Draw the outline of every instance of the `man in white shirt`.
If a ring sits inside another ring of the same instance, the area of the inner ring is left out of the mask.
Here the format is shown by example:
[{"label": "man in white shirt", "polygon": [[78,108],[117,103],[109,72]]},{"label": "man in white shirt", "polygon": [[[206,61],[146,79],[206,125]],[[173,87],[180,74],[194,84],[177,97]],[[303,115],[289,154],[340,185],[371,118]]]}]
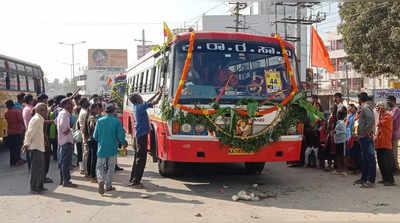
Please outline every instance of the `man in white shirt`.
[{"label": "man in white shirt", "polygon": [[77,187],[77,185],[72,183],[71,181],[70,169],[72,165],[72,156],[74,148],[70,120],[73,107],[71,99],[65,97],[61,102],[61,106],[63,109],[58,115],[57,120],[57,124],[58,142],[60,149],[61,155],[61,159],[60,166],[62,180],[61,178],[61,183],[65,187]]},{"label": "man in white shirt", "polygon": [[45,176],[45,165],[44,156],[45,148],[43,126],[44,126],[44,122],[47,117],[47,105],[43,103],[39,103],[34,107],[35,115],[30,119],[27,130],[25,134],[24,144],[22,148],[25,152],[29,150],[31,153],[31,175],[30,179],[31,193],[35,194],[39,194],[47,189],[43,187]]},{"label": "man in white shirt", "polygon": [[88,137],[86,124],[88,117],[88,109],[90,105],[89,101],[85,98],[80,99],[80,105],[81,107],[80,112],[78,118],[79,129],[80,129],[82,136],[82,150],[83,148],[82,160],[79,164],[81,174],[85,174],[86,176],[88,175],[87,171],[88,149]]}]

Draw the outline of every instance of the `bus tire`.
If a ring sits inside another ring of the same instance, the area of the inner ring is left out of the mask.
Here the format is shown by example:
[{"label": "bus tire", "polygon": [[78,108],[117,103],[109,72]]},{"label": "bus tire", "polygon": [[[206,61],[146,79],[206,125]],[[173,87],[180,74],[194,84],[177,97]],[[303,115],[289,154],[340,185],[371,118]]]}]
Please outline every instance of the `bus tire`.
[{"label": "bus tire", "polygon": [[251,174],[255,174],[260,175],[262,172],[264,168],[265,164],[265,162],[246,162],[245,165],[246,173]]},{"label": "bus tire", "polygon": [[153,163],[159,162],[158,161],[158,157],[157,142],[157,138],[154,130],[153,129],[150,133],[150,153],[153,159]]},{"label": "bus tire", "polygon": [[131,136],[132,134],[133,131],[132,130],[132,124],[131,117],[129,117],[128,122],[128,132]]},{"label": "bus tire", "polygon": [[180,172],[179,169],[179,168],[176,162],[168,161],[159,159],[158,162],[158,167],[160,175],[164,177],[171,177],[178,176]]}]

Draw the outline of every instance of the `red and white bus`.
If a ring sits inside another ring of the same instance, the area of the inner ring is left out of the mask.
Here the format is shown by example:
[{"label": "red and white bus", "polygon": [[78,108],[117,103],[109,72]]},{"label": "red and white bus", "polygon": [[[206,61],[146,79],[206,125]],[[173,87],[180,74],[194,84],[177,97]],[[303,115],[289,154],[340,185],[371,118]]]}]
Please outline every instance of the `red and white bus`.
[{"label": "red and white bus", "polygon": [[[210,108],[210,104],[218,98],[218,102],[221,107],[234,107],[240,99],[253,99],[257,101],[263,101],[267,98],[272,98],[271,102],[280,103],[292,92],[293,86],[297,86],[299,80],[293,46],[285,41],[286,53],[293,69],[292,78],[286,70],[285,61],[281,48],[281,42],[276,38],[264,36],[240,33],[204,32],[196,32],[192,50],[192,57],[185,82],[179,98],[179,104],[189,107],[195,107]],[[260,173],[264,167],[265,162],[288,161],[299,160],[302,138],[300,131],[293,130],[290,134],[281,136],[280,140],[261,147],[257,152],[247,153],[221,144],[215,133],[210,131],[199,123],[174,123],[170,120],[163,120],[161,112],[161,102],[156,107],[148,110],[150,120],[151,130],[148,149],[152,151],[154,160],[158,161],[160,174],[164,176],[174,175],[179,163],[194,162],[222,163],[227,162],[243,162],[249,172]],[[172,104],[183,72],[188,53],[191,33],[178,34],[174,39],[163,51],[153,52],[146,55],[133,66],[128,69],[127,76],[127,95],[135,93],[141,94],[144,100],[152,97],[162,86],[168,103]],[[263,129],[277,118],[278,111],[274,111],[264,115],[258,115],[254,120],[251,131],[255,133]],[[134,133],[134,119],[132,111],[132,106],[126,95],[124,101],[123,121],[125,130],[130,134]],[[275,73],[278,77],[272,80],[267,78],[266,72]],[[277,90],[281,90],[279,97],[271,97]],[[226,73],[230,77],[227,82]]]}]

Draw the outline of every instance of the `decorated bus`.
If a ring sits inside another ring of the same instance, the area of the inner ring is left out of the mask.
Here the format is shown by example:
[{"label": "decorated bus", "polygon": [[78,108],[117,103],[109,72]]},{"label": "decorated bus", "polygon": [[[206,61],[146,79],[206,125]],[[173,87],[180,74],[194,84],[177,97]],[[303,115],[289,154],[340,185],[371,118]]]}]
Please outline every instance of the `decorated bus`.
[{"label": "decorated bus", "polygon": [[124,102],[123,123],[126,131],[134,135],[132,106],[127,97],[134,93],[141,94],[144,100],[151,98],[161,87],[163,91],[163,99],[160,104],[148,110],[151,128],[148,148],[159,165],[159,173],[164,176],[174,175],[179,172],[179,163],[194,162],[208,162],[212,163],[233,162],[242,162],[249,173],[261,173],[266,162],[287,161],[299,160],[302,140],[303,123],[308,113],[312,113],[314,109],[306,101],[298,86],[299,80],[296,64],[296,58],[293,46],[280,38],[240,33],[204,32],[182,33],[159,49],[146,55],[133,66],[128,69],[127,78],[127,92]]},{"label": "decorated bus", "polygon": [[44,87],[43,72],[40,66],[32,63],[0,54],[0,138],[7,136],[7,122],[4,116],[6,110],[5,101],[10,100],[17,101],[17,95],[22,92],[26,94],[31,94],[35,96],[45,91]]}]

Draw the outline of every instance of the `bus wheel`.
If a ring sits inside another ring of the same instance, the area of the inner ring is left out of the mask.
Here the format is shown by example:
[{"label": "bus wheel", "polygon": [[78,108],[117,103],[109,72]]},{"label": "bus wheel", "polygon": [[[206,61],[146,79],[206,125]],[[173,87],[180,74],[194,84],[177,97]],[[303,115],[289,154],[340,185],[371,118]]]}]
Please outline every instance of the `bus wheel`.
[{"label": "bus wheel", "polygon": [[262,170],[264,169],[265,163],[266,162],[246,162],[245,165],[246,172],[249,174],[257,174],[257,175],[261,174]]},{"label": "bus wheel", "polygon": [[133,132],[132,129],[132,124],[131,119],[129,116],[128,125],[128,132],[131,136]]},{"label": "bus wheel", "polygon": [[158,167],[160,175],[164,177],[169,177],[178,176],[180,173],[179,168],[176,162],[173,162],[159,159],[158,162]]},{"label": "bus wheel", "polygon": [[156,163],[158,160],[157,142],[157,140],[156,135],[154,131],[151,131],[150,136],[150,153],[153,159],[153,163]]}]

